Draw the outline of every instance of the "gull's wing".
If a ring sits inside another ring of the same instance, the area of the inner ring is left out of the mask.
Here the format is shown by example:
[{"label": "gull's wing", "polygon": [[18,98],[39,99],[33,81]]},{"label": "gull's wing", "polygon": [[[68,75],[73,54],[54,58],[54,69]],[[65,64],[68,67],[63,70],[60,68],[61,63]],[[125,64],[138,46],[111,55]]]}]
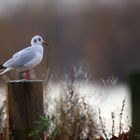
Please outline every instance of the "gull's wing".
[{"label": "gull's wing", "polygon": [[16,57],[24,52],[29,50],[33,48],[30,47],[32,46],[25,48],[19,51],[12,56],[12,57]]},{"label": "gull's wing", "polygon": [[26,48],[20,51],[13,55],[14,56],[3,64],[4,67],[24,67],[25,64],[26,66],[26,62],[27,63],[33,59],[36,55],[36,53],[32,47],[27,47],[29,48]]}]

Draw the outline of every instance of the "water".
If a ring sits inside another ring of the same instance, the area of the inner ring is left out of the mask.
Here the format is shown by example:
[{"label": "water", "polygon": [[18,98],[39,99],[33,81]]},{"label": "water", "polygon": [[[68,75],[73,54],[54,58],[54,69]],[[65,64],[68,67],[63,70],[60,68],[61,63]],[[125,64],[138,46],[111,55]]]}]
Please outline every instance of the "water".
[{"label": "water", "polygon": [[[129,130],[129,126],[131,126],[131,102],[129,88],[125,85],[100,85],[88,82],[89,83],[81,82],[80,83],[76,83],[76,90],[78,91],[79,95],[80,96],[85,97],[85,100],[87,104],[89,104],[94,111],[96,115],[96,123],[97,121],[100,125],[99,116],[99,108],[101,111],[101,116],[106,128],[106,132],[109,136],[110,135],[112,127],[112,122],[111,113],[113,112],[115,116],[115,134],[117,135],[119,132],[119,125],[120,115],[122,107],[123,101],[125,99],[125,104],[123,112],[122,119],[123,132],[127,132]],[[44,95],[44,102],[48,102],[49,104],[49,108],[48,108],[50,112],[54,112],[52,111],[55,110],[56,100],[60,98],[58,97],[61,97],[62,91],[63,90],[61,82],[58,84],[54,83],[50,83],[46,88],[44,88],[45,97]]]}]

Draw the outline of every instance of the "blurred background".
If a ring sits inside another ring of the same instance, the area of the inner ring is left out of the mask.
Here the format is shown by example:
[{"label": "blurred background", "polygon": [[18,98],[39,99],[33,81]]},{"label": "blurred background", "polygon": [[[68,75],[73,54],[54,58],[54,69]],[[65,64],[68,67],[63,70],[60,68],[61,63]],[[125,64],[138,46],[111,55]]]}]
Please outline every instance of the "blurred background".
[{"label": "blurred background", "polygon": [[[102,82],[105,86],[98,87],[98,84],[86,83],[82,83],[79,89],[81,95],[85,94],[87,98],[87,102],[96,109],[100,107],[107,120],[111,123],[109,118],[111,117],[110,112],[117,112],[119,115],[122,104],[122,100],[126,99],[126,108],[124,114],[124,122],[128,115],[131,123],[131,117],[130,113],[131,111],[130,96],[128,88],[125,84],[127,81],[129,69],[133,67],[138,67],[140,63],[140,1],[138,0],[3,0],[5,1],[0,0],[0,64],[1,64],[11,57],[14,53],[30,45],[31,38],[35,35],[40,35],[49,43],[49,47],[45,48],[43,62],[35,68],[37,78],[45,81],[44,78],[47,74],[47,69],[49,69],[52,75],[56,75],[58,80],[64,79],[66,74],[72,74],[76,66],[80,72],[80,67],[88,73],[92,75],[92,81],[97,82]],[[55,97],[57,98],[60,89],[61,82],[55,82],[59,85],[51,84],[47,84],[46,88],[50,87],[51,91],[50,94],[44,99],[47,101],[49,95],[53,102]],[[111,87],[106,86],[106,82],[112,84]],[[120,85],[115,87],[117,80]],[[113,76],[118,78],[116,79],[112,79]],[[109,79],[108,81],[100,79]],[[128,123],[126,123],[127,127]]]},{"label": "blurred background", "polygon": [[73,65],[77,66],[81,66],[87,71],[92,74],[92,80],[98,81],[102,78],[118,77],[119,82],[126,82],[128,67],[140,64],[140,16],[140,2],[136,0],[69,0],[7,0],[3,1],[1,0],[0,9],[0,63],[4,62],[12,56],[12,54],[21,49],[30,45],[30,41],[33,36],[37,34],[43,36],[44,40],[47,40],[49,44],[49,48],[45,49],[44,58],[39,67],[35,68],[39,79],[43,79],[43,73],[46,73],[46,68],[50,69],[52,73],[58,76],[58,78],[63,79],[64,73],[71,73],[73,70]]}]

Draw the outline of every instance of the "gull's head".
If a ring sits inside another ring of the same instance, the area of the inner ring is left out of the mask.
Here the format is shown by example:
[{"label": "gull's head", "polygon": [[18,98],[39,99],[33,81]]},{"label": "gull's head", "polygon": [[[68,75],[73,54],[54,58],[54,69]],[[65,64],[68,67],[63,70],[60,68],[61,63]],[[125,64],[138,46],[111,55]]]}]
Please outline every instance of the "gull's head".
[{"label": "gull's head", "polygon": [[37,45],[44,45],[42,44],[47,45],[49,44],[45,43],[42,37],[38,35],[34,36],[31,40],[31,44],[32,46]]}]

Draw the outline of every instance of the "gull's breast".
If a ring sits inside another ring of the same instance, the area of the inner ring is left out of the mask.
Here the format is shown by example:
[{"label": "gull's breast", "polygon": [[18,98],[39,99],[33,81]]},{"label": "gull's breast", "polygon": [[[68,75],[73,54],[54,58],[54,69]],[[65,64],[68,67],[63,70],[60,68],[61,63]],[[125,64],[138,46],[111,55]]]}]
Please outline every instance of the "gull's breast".
[{"label": "gull's breast", "polygon": [[25,65],[24,63],[24,67],[27,67],[32,68],[38,65],[41,61],[43,57],[43,55],[41,53],[37,52],[36,53],[36,54],[34,58],[26,63]]}]

